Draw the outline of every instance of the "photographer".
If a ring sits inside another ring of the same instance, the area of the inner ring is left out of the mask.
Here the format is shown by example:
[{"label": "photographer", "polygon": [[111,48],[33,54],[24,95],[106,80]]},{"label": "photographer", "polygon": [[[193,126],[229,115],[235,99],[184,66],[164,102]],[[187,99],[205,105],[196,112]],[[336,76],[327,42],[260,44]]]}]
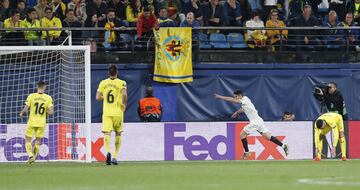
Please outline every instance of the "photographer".
[{"label": "photographer", "polygon": [[339,114],[343,116],[343,120],[348,120],[344,100],[342,95],[340,91],[337,90],[337,84],[334,82],[329,82],[327,86],[319,85],[315,86],[315,97],[320,101],[322,101],[322,105],[325,105],[327,109],[327,112],[334,112]]}]

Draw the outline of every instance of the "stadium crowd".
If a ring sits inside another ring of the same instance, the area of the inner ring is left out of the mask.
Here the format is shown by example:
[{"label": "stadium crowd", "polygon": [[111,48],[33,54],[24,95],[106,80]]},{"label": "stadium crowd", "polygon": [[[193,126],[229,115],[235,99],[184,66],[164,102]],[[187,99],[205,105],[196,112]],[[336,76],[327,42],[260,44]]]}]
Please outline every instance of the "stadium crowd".
[{"label": "stadium crowd", "polygon": [[[7,31],[6,28],[37,28],[46,27],[50,28],[85,27],[97,27],[107,30],[72,31],[73,44],[82,44],[86,38],[87,42],[101,44],[106,48],[120,48],[131,38],[138,42],[143,40],[148,41],[151,37],[153,28],[184,26],[190,27],[209,26],[219,27],[224,26],[240,26],[256,28],[273,27],[280,28],[289,26],[304,27],[322,26],[331,28],[357,26],[360,19],[360,0],[225,0],[221,1],[217,0],[10,0],[1,0],[0,15],[1,26],[6,29],[2,34],[2,41],[6,44],[21,44],[23,39],[27,45],[61,44],[68,34],[64,31]],[[240,32],[244,37],[249,47],[263,47],[292,41],[294,47],[317,47],[340,48],[346,44],[351,44],[354,49],[358,46],[358,39],[359,31],[355,29],[339,30],[335,29],[321,30],[285,30],[249,30]],[[207,30],[201,32],[207,35],[214,33],[230,33],[225,30]],[[136,27],[137,31],[127,31],[126,27]],[[193,38],[198,38],[198,33],[194,33]]]}]

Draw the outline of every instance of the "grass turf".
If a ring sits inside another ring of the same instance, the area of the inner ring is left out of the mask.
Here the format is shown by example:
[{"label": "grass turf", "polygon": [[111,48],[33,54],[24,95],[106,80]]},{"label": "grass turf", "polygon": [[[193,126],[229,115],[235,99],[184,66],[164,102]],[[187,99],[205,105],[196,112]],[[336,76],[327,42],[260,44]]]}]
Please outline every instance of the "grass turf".
[{"label": "grass turf", "polygon": [[[328,190],[339,189],[343,190],[352,189],[360,189],[360,160],[351,160],[344,162],[337,160],[324,160],[319,163],[311,161],[183,161],[161,162],[123,162],[116,166],[106,166],[102,163],[82,164],[84,163],[36,163],[32,165],[27,165],[23,163],[4,163],[0,164],[0,190],[21,190],[25,189],[32,190],[91,190],[110,189],[135,190],[139,189],[144,190],[166,190],[237,189],[252,189],[281,190],[285,189],[294,190],[324,189]],[[322,184],[313,184],[313,179]],[[298,181],[302,178],[302,182]]]}]

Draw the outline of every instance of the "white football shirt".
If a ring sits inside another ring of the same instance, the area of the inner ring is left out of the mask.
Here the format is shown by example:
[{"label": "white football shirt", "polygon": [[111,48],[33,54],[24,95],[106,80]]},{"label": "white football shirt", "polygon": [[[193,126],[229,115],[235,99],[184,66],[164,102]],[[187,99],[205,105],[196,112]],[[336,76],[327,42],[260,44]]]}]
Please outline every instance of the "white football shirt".
[{"label": "white football shirt", "polygon": [[262,121],[262,119],[258,114],[258,112],[255,107],[251,101],[247,96],[243,96],[243,97],[240,102],[245,114],[248,118],[250,122],[255,121]]}]

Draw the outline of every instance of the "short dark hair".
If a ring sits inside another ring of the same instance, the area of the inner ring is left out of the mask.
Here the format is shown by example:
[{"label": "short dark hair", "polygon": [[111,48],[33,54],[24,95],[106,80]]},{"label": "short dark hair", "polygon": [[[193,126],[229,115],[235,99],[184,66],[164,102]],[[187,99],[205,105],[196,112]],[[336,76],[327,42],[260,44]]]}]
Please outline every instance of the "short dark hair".
[{"label": "short dark hair", "polygon": [[251,18],[254,18],[256,16],[261,16],[261,11],[258,9],[254,9],[256,10],[252,11],[251,16]]},{"label": "short dark hair", "polygon": [[160,7],[159,11],[163,10],[163,9],[167,10],[167,7],[163,6],[161,7]]},{"label": "short dark hair", "polygon": [[306,2],[303,6],[303,9],[308,8],[312,9],[311,5],[307,3]]},{"label": "short dark hair", "polygon": [[16,14],[20,14],[20,11],[18,9],[14,9],[12,12],[11,16],[14,16]]},{"label": "short dark hair", "polygon": [[147,6],[145,6],[143,10],[143,12],[150,12],[150,8]]},{"label": "short dark hair", "polygon": [[53,12],[53,9],[50,7],[46,7],[44,11],[45,12],[49,10]]},{"label": "short dark hair", "polygon": [[106,14],[110,14],[108,13],[113,12],[115,13],[115,9],[112,8],[108,8],[106,12]]},{"label": "short dark hair", "polygon": [[116,76],[118,71],[117,72],[117,68],[116,65],[112,64],[111,64],[108,69],[109,75],[112,76]]},{"label": "short dark hair", "polygon": [[32,7],[31,7],[27,9],[27,14],[29,14],[33,12],[36,12],[36,9]]},{"label": "short dark hair", "polygon": [[39,81],[37,85],[38,85],[38,88],[41,88],[45,86],[47,84],[43,81]]},{"label": "short dark hair", "polygon": [[315,124],[318,129],[322,129],[322,128],[324,124],[324,120],[320,119],[318,119]]},{"label": "short dark hair", "polygon": [[146,96],[148,97],[152,97],[153,95],[153,90],[152,86],[148,86],[146,89]]},{"label": "short dark hair", "polygon": [[74,12],[74,9],[67,9],[65,13],[66,14],[68,14],[70,12]]},{"label": "short dark hair", "polygon": [[17,4],[21,3],[25,3],[25,0],[18,0]]},{"label": "short dark hair", "polygon": [[235,95],[241,95],[242,97],[243,93],[241,90],[236,90],[232,93]]},{"label": "short dark hair", "polygon": [[284,111],[284,115],[291,115],[294,114],[290,111]]},{"label": "short dark hair", "polygon": [[328,84],[332,84],[333,85],[337,88],[337,83],[332,81],[333,82],[329,82]]}]

